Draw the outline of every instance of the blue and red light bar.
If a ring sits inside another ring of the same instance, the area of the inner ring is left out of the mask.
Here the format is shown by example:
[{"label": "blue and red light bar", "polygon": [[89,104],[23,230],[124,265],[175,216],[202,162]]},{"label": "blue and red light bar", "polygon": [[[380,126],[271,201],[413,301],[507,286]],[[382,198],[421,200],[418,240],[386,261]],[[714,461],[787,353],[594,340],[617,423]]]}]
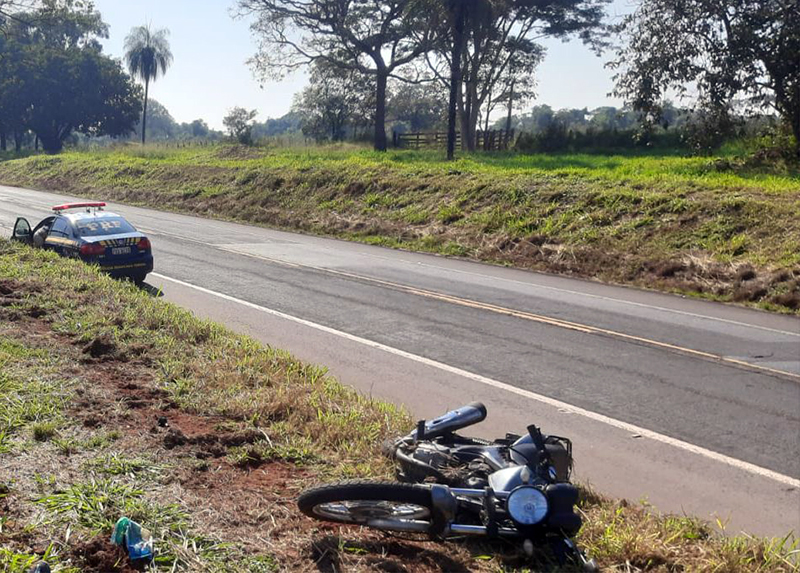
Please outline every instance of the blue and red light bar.
[{"label": "blue and red light bar", "polygon": [[106,206],[106,202],[86,202],[84,203],[72,203],[55,206],[51,209],[55,212],[59,212],[64,210],[80,208],[101,208]]}]

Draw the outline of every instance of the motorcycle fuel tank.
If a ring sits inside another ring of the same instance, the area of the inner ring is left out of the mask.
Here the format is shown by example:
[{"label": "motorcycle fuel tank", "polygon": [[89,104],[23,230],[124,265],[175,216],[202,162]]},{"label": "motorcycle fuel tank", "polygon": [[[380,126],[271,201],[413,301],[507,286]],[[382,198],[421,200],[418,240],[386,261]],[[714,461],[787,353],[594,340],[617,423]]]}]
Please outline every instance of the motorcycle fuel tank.
[{"label": "motorcycle fuel tank", "polygon": [[[488,481],[490,486],[495,492],[499,492],[503,491],[508,492],[521,485],[526,483],[521,474],[527,469],[525,466],[515,466],[499,470],[489,475]],[[529,473],[529,469],[526,473]]]}]

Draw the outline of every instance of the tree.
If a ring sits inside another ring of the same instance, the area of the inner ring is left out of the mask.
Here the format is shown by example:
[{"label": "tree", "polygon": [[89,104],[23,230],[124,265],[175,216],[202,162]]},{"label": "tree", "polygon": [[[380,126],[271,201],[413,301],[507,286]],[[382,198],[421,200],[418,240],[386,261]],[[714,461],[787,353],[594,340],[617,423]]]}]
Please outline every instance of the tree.
[{"label": "tree", "polygon": [[371,117],[369,109],[374,107],[373,103],[374,87],[369,76],[350,70],[343,70],[318,61],[313,67],[309,85],[298,95],[292,109],[303,116],[302,127],[303,134],[319,140],[341,141],[347,136],[347,128],[370,123]]},{"label": "tree", "polygon": [[253,145],[252,132],[254,120],[258,113],[257,110],[247,110],[241,107],[234,107],[223,119],[223,123],[232,138],[236,139],[240,144],[247,145]]},{"label": "tree", "polygon": [[149,139],[153,141],[173,139],[176,136],[179,126],[170,113],[161,103],[154,99],[150,99],[148,103],[146,115],[146,122],[140,121],[137,127],[136,134],[140,137],[144,122],[148,127]]},{"label": "tree", "polygon": [[0,0],[0,147],[5,148],[6,131],[15,137],[15,149],[19,152],[27,128],[26,121],[31,112],[30,99],[35,93],[32,81],[36,71],[31,62],[32,47],[40,49],[63,50],[93,46],[99,51],[100,46],[96,39],[107,37],[108,28],[92,5],[84,5],[77,0]]},{"label": "tree", "polygon": [[507,111],[505,127],[507,141],[510,142],[513,112],[515,108],[526,104],[535,97],[535,91],[536,81],[533,72],[544,57],[544,48],[526,40],[521,40],[531,45],[523,49],[513,50],[514,54],[509,61],[504,74],[500,75],[490,89],[488,95],[485,116],[486,132],[489,128],[489,120],[492,112],[497,105],[504,104]]},{"label": "tree", "polygon": [[442,86],[437,82],[428,82],[419,84],[399,85],[393,91],[388,104],[391,120],[405,124],[409,130],[416,132],[426,130],[441,129],[445,124],[447,113],[447,94],[443,92]]},{"label": "tree", "polygon": [[59,152],[66,138],[76,131],[89,135],[123,135],[131,131],[141,110],[140,92],[116,61],[102,54],[98,38],[107,35],[107,27],[91,4],[84,4],[77,0],[44,0],[37,11],[20,14],[5,30],[0,61],[0,103],[1,123],[12,127],[18,147],[28,129],[34,132],[47,152]]},{"label": "tree", "polygon": [[385,126],[386,114],[386,94],[388,79],[404,66],[414,61],[430,47],[430,10],[423,9],[427,0],[272,0],[238,0],[240,15],[256,17],[250,28],[260,42],[258,53],[250,61],[256,72],[264,78],[281,77],[287,72],[317,62],[326,62],[329,66],[373,76],[375,81],[375,113],[374,148],[384,152],[387,146]]},{"label": "tree", "polygon": [[145,145],[149,88],[150,81],[156,81],[159,77],[164,75],[172,62],[173,58],[167,38],[170,32],[166,29],[160,29],[153,32],[148,25],[133,27],[125,40],[125,60],[131,75],[143,81],[145,85],[144,96],[144,109],[142,119],[142,144]]},{"label": "tree", "polygon": [[0,33],[0,150],[6,151],[7,145],[7,136],[14,136],[18,152],[22,143],[20,135],[27,128],[25,124],[30,108],[29,95],[31,87],[31,69],[28,52],[17,39],[9,35]]},{"label": "tree", "polygon": [[524,127],[535,133],[541,132],[548,128],[555,118],[555,114],[552,108],[546,104],[542,105],[534,106],[528,116],[528,120],[524,120]]},{"label": "tree", "polygon": [[201,119],[195,119],[189,126],[190,132],[192,137],[196,138],[200,138],[208,136],[210,130],[209,127],[205,121]]},{"label": "tree", "polygon": [[278,118],[269,118],[264,122],[255,124],[253,130],[253,137],[257,139],[269,137],[273,137],[278,135],[293,134],[300,132],[304,119],[303,114],[294,110]]},{"label": "tree", "polygon": [[[598,49],[602,44],[602,37],[605,30],[601,23],[604,14],[603,7],[610,0],[446,0],[451,8],[450,27],[446,34],[440,34],[436,54],[428,57],[429,66],[438,79],[450,88],[456,71],[459,80],[453,90],[456,96],[463,148],[474,150],[479,115],[483,105],[501,82],[511,85],[514,75],[528,75],[541,58],[544,51],[535,41],[545,37],[566,37],[576,34],[585,42]],[[524,61],[525,65],[514,65],[514,61]]]},{"label": "tree", "polygon": [[32,110],[27,125],[39,138],[45,151],[52,153],[60,151],[66,138],[75,130],[93,136],[109,135],[114,136],[124,135],[132,131],[141,110],[141,91],[133,84],[117,62],[91,49],[74,49],[63,52],[44,50],[36,53],[34,63],[37,73],[33,81]]},{"label": "tree", "polygon": [[30,13],[37,2],[34,0],[0,0],[0,35],[7,34],[10,27],[18,23],[28,22],[24,17],[25,13]]},{"label": "tree", "polygon": [[[462,82],[462,69],[461,62],[464,49],[468,6],[467,0],[447,0],[447,28],[451,39],[449,55],[450,59],[449,74],[448,120],[447,137],[447,149],[446,153],[448,162],[454,160],[454,154],[456,138],[456,128],[458,101]],[[470,5],[476,0],[469,0]]]},{"label": "tree", "polygon": [[625,18],[619,28],[626,41],[611,66],[617,70],[615,94],[625,98],[634,108],[647,114],[650,122],[657,122],[662,114],[661,100],[670,88],[683,97],[695,87],[699,95],[699,104],[711,114],[724,113],[735,97],[745,96],[754,108],[774,108],[794,134],[796,153],[800,156],[800,26],[800,4],[795,0],[643,0],[636,11]]}]

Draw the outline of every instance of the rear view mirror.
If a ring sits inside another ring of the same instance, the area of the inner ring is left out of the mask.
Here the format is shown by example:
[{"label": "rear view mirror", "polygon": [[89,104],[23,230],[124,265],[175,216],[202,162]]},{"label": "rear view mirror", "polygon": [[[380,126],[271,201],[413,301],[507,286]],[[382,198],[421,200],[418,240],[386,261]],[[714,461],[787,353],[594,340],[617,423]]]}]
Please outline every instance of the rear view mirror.
[{"label": "rear view mirror", "polygon": [[30,225],[26,219],[22,218],[18,218],[16,221],[13,232],[12,239],[13,240],[29,243],[32,241],[32,233]]}]

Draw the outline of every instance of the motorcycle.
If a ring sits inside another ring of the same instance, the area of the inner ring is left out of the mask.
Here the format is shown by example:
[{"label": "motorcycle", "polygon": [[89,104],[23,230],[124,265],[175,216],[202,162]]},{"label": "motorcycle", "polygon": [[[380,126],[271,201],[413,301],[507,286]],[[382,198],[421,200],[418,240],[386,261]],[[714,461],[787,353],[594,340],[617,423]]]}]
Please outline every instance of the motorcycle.
[{"label": "motorcycle", "polygon": [[456,431],[483,421],[487,414],[486,406],[476,402],[449,412],[433,420],[419,422],[413,432],[384,445],[384,452],[395,461],[397,483],[353,480],[334,483],[306,490],[298,498],[298,507],[304,514],[319,520],[358,525],[393,532],[420,533],[440,539],[469,536],[480,536],[520,540],[526,555],[533,556],[536,546],[549,546],[558,562],[588,571],[599,570],[594,560],[586,557],[573,540],[583,523],[574,508],[578,498],[578,489],[569,482],[573,464],[571,441],[564,437],[545,435],[534,425],[528,426],[526,435],[507,434],[504,438],[491,441],[460,436]]}]

